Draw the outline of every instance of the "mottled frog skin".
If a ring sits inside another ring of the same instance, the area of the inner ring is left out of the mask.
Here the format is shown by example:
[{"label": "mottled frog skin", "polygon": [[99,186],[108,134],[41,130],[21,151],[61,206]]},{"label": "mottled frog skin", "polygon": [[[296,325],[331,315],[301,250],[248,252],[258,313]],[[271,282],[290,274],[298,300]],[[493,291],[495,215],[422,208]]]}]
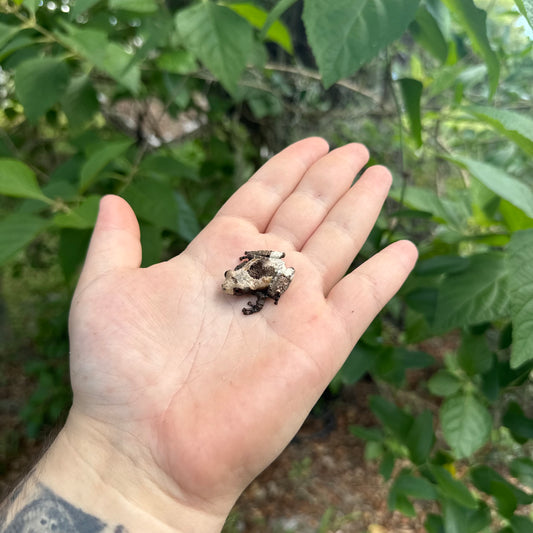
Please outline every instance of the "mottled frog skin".
[{"label": "mottled frog skin", "polygon": [[295,268],[287,267],[282,259],[286,256],[284,252],[267,250],[258,250],[256,251],[245,251],[240,263],[233,269],[225,272],[225,279],[222,285],[223,291],[230,295],[252,294],[257,297],[256,303],[248,302],[248,307],[242,309],[243,314],[248,315],[258,312],[262,309],[267,298],[272,298],[277,305],[281,296],[288,288],[294,276]]}]

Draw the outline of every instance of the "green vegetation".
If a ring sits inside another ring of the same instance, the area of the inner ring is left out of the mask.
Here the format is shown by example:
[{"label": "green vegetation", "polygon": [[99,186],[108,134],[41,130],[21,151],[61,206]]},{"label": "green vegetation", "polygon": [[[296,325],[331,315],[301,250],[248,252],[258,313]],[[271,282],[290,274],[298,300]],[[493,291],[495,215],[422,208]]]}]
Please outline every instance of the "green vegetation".
[{"label": "green vegetation", "polygon": [[[402,290],[370,327],[331,386],[334,391],[369,374],[384,392],[369,401],[380,428],[353,427],[354,434],[368,441],[367,457],[381,460],[382,476],[392,480],[388,507],[413,516],[415,500],[435,500],[441,513],[427,516],[428,533],[524,532],[532,530],[533,424],[531,374],[533,367],[533,122],[531,87],[533,83],[532,1],[450,0],[259,0],[253,1],[122,0],[0,1],[0,255],[2,296],[8,319],[0,313],[0,331],[15,332],[21,321],[37,355],[26,369],[40,384],[22,413],[28,432],[34,435],[68,405],[66,318],[69,300],[97,212],[98,198],[107,193],[120,194],[129,201],[140,219],[145,266],[180,253],[225,200],[268,156],[303,135],[320,134],[334,145],[356,140],[368,144],[375,162],[388,164],[396,178],[390,201],[358,258],[358,263],[392,241],[407,236],[419,245],[420,262]],[[459,342],[439,361],[414,345],[453,330]],[[406,371],[423,368],[416,392],[406,390]],[[21,309],[20,297],[28,296],[35,304]],[[510,457],[509,469],[499,468]]]}]

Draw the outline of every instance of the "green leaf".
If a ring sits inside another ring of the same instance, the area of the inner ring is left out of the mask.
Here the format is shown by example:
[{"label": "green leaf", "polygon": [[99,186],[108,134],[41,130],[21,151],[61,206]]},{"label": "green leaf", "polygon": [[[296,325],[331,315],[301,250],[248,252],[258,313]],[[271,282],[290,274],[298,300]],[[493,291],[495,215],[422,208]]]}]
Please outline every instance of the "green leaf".
[{"label": "green leaf", "polygon": [[519,515],[515,515],[510,518],[509,522],[512,528],[513,533],[531,533],[533,530],[533,522],[529,517]]},{"label": "green leaf", "polygon": [[[298,0],[279,0],[269,13],[267,18],[264,23],[259,36],[261,40],[265,39],[271,27],[281,16],[286,10],[294,4]],[[291,45],[292,48],[292,42]]]},{"label": "green leaf", "polygon": [[523,443],[530,439],[533,439],[533,418],[530,418],[525,415],[523,410],[517,402],[510,402],[507,407],[502,419],[502,424],[509,429],[514,438],[520,443]]},{"label": "green leaf", "polygon": [[428,380],[427,385],[430,392],[435,395],[445,397],[451,396],[458,392],[461,387],[461,380],[447,370],[440,370]]},{"label": "green leaf", "polygon": [[413,423],[404,441],[409,451],[410,457],[414,464],[419,465],[427,461],[435,442],[435,436],[433,428],[433,418],[430,410],[425,410],[415,418]]},{"label": "green leaf", "polygon": [[13,197],[41,200],[48,203],[52,203],[50,199],[44,195],[39,186],[34,172],[25,164],[15,159],[7,158],[0,158],[0,194]]},{"label": "green leaf", "polygon": [[465,371],[467,375],[472,376],[486,372],[491,368],[493,362],[491,353],[485,335],[477,335],[466,332],[462,332],[461,344],[458,350],[457,357],[457,361],[460,367]]},{"label": "green leaf", "polygon": [[442,63],[445,63],[448,55],[448,46],[437,22],[425,6],[420,6],[416,14],[415,20],[410,24],[409,29],[411,34],[420,45],[424,48]]},{"label": "green leaf", "polygon": [[68,85],[69,73],[66,63],[61,59],[50,57],[27,59],[16,68],[14,78],[16,95],[23,107],[28,120],[34,122],[61,99]]},{"label": "green leaf", "polygon": [[142,268],[158,263],[161,259],[161,256],[164,248],[163,244],[163,240],[161,236],[161,229],[143,221],[140,224],[142,255]]},{"label": "green leaf", "polygon": [[[454,228],[463,230],[469,219],[471,213],[466,212],[461,202],[453,199],[439,197],[435,192],[427,188],[408,186],[404,190],[403,202],[405,205],[423,212],[429,213],[439,222],[444,222]],[[400,188],[392,188],[390,194],[391,197],[398,201],[403,197]]]},{"label": "green leaf", "polygon": [[135,94],[140,90],[140,70],[138,65],[133,64],[132,60],[133,56],[116,43],[109,41],[107,33],[103,31],[87,28],[81,28],[63,21],[61,25],[67,33],[56,33],[57,38],[63,45],[79,54],[96,67],[111,76],[115,81]]},{"label": "green leaf", "polygon": [[370,399],[370,407],[372,411],[384,426],[392,431],[395,435],[401,439],[405,438],[409,431],[414,420],[412,416],[402,410],[390,402],[379,396],[372,396]]},{"label": "green leaf", "polygon": [[511,475],[515,477],[522,483],[526,485],[531,488],[533,488],[533,460],[529,458],[524,457],[522,458],[517,458],[512,460],[509,466],[510,471]]},{"label": "green leaf", "polygon": [[489,507],[481,501],[477,509],[466,508],[459,502],[455,500],[445,500],[443,503],[444,525],[444,533],[479,533],[491,524],[491,515]]},{"label": "green leaf", "polygon": [[[470,476],[474,484],[477,489],[490,495],[494,495],[496,499],[501,496],[506,500],[511,493],[516,503],[514,505],[527,505],[533,502],[533,495],[528,494],[517,487],[508,481],[493,469],[485,465],[474,466],[470,471]],[[494,494],[494,485],[497,483],[500,488],[498,495]],[[502,486],[507,488],[506,494],[501,490]],[[502,505],[508,506],[510,502],[502,502]]]},{"label": "green leaf", "polygon": [[108,5],[110,10],[123,10],[144,14],[148,13],[152,13],[158,10],[158,6],[156,0],[108,0]]},{"label": "green leaf", "polygon": [[[263,28],[268,18],[268,13],[262,9],[252,4],[246,3],[238,3],[234,4],[228,4],[227,6],[249,22],[253,26],[258,29]],[[269,28],[264,38],[278,44],[290,54],[294,53],[290,35],[285,25],[278,20],[274,20]]]},{"label": "green leaf", "polygon": [[450,472],[441,466],[435,465],[429,465],[429,469],[431,474],[434,478],[443,496],[465,507],[472,509],[477,509],[477,502],[469,490],[461,481],[454,479]]},{"label": "green leaf", "polygon": [[383,480],[389,480],[391,476],[394,469],[395,461],[395,457],[393,453],[389,451],[384,453],[381,463],[380,462],[379,471],[380,475],[385,479]]},{"label": "green leaf", "polygon": [[474,396],[469,394],[452,396],[446,399],[442,405],[440,411],[440,418],[443,434],[446,441],[449,445],[457,458],[464,458],[470,456],[487,442],[490,436],[492,425],[492,419],[490,414],[484,405]]},{"label": "green leaf", "polygon": [[68,213],[60,213],[56,214],[53,220],[55,226],[63,228],[84,229],[90,229],[94,227],[98,212],[100,197],[95,195],[92,195],[85,198],[81,204],[73,209]]},{"label": "green leaf", "polygon": [[374,354],[373,363],[372,374],[399,387],[404,383],[406,370],[410,368],[425,368],[432,365],[435,361],[431,355],[421,351],[414,351],[399,347],[390,347],[382,347]]},{"label": "green leaf", "polygon": [[106,166],[118,157],[125,153],[128,148],[132,145],[133,141],[128,139],[103,143],[99,148],[90,155],[82,167],[80,173],[79,191],[83,192],[98,179],[99,175]]},{"label": "green leaf", "polygon": [[533,0],[515,0],[515,4],[516,4],[520,12],[526,19],[531,27],[533,28]]},{"label": "green leaf", "polygon": [[464,156],[454,156],[452,160],[456,162],[465,168],[478,180],[495,193],[508,201],[523,211],[528,217],[533,218],[533,191],[526,183],[505,173],[505,171],[499,168],[480,161],[476,161]]},{"label": "green leaf", "polygon": [[533,259],[533,228],[516,232],[512,235],[509,247],[508,265],[509,269],[509,289],[511,300],[511,310],[513,326],[513,341],[511,359],[511,364],[513,368],[533,359],[533,272],[530,266]]},{"label": "green leaf", "polygon": [[70,12],[69,17],[72,20],[76,19],[77,17],[87,11],[92,7],[97,4],[100,0],[76,0],[72,6],[71,4],[71,8]]},{"label": "green leaf", "polygon": [[360,380],[372,367],[376,355],[377,349],[360,342],[354,347],[354,348],[339,371],[337,376],[343,384],[353,384]]},{"label": "green leaf", "polygon": [[178,226],[178,234],[185,240],[189,242],[193,240],[200,231],[200,227],[194,211],[185,198],[181,193],[174,191],[174,197],[177,208]]},{"label": "green leaf", "polygon": [[391,489],[416,499],[427,500],[435,500],[438,496],[435,486],[425,478],[413,476],[413,475],[404,471],[400,473],[395,480]]},{"label": "green leaf", "polygon": [[80,230],[65,228],[59,231],[60,238],[59,241],[58,258],[61,269],[65,278],[68,282],[72,281],[79,272],[83,264],[85,257],[92,232],[89,230]]},{"label": "green leaf", "polygon": [[253,31],[251,25],[229,8],[210,2],[201,2],[177,13],[176,18],[176,25],[185,47],[203,63],[220,81],[223,86],[230,92],[235,92],[241,75],[245,67],[249,52],[253,45]]},{"label": "green leaf", "polygon": [[421,134],[422,130],[421,121],[421,114],[420,105],[423,86],[421,82],[417,80],[408,78],[404,78],[399,80],[405,111],[407,115],[410,126],[411,134],[417,148],[422,145],[422,138]]},{"label": "green leaf", "polygon": [[40,217],[31,214],[21,213],[13,213],[0,221],[0,265],[4,263],[11,257],[27,245],[42,231],[48,226],[48,221]]},{"label": "green leaf", "polygon": [[21,30],[20,26],[11,25],[0,23],[0,49],[7,43]]},{"label": "green leaf", "polygon": [[184,74],[189,74],[196,71],[198,69],[198,65],[191,53],[186,50],[179,50],[179,49],[163,53],[158,58],[156,62],[158,67],[171,73]]},{"label": "green leaf", "polygon": [[172,188],[169,184],[150,179],[143,179],[132,183],[124,192],[124,197],[130,204],[139,217],[159,228],[168,229],[178,234],[187,241],[193,238],[199,229],[198,224],[190,207],[185,207],[183,197]]},{"label": "green leaf", "polygon": [[439,330],[445,331],[459,326],[474,325],[479,323],[508,317],[510,313],[510,299],[508,291],[508,273],[506,255],[495,251],[471,256],[468,268],[458,273],[449,275],[440,284],[435,315],[434,325]]},{"label": "green leaf", "polygon": [[69,121],[69,125],[74,129],[82,128],[96,113],[100,108],[97,98],[97,94],[92,83],[87,75],[82,75],[72,79],[66,92],[64,99],[62,103],[63,109]]},{"label": "green leaf", "polygon": [[528,155],[533,155],[533,119],[523,112],[520,113],[503,109],[481,106],[470,106],[463,109],[469,113],[493,127],[496,131],[509,139],[521,148]]},{"label": "green leaf", "polygon": [[483,58],[487,66],[489,78],[490,92],[490,96],[493,96],[498,86],[500,71],[500,65],[498,57],[492,49],[487,36],[486,20],[487,16],[485,11],[477,7],[472,0],[442,0],[449,10],[453,13],[468,35],[472,43],[474,50],[478,54]]},{"label": "green leaf", "polygon": [[414,17],[420,0],[361,0],[357,2],[350,0],[304,0],[303,20],[309,43],[312,49],[322,76],[324,86],[328,87],[340,79],[351,75],[370,59],[376,56],[378,52],[403,34]]}]

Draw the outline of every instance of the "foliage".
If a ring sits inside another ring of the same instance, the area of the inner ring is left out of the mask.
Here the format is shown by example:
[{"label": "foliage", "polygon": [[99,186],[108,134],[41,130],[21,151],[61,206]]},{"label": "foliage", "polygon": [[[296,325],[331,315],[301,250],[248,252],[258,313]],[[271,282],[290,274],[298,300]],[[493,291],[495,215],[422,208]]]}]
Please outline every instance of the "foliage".
[{"label": "foliage", "polygon": [[[381,459],[381,472],[391,483],[388,506],[413,516],[415,500],[430,500],[439,511],[427,517],[426,531],[473,533],[495,526],[506,532],[530,531],[533,523],[522,510],[533,501],[533,413],[527,400],[533,367],[533,268],[533,164],[533,121],[530,90],[533,72],[531,32],[533,21],[532,1],[425,0],[295,1],[80,0],[45,3],[34,0],[2,1],[0,17],[0,263],[9,266],[27,256],[31,244],[54,235],[67,294],[72,289],[97,212],[98,200],[105,193],[121,194],[131,203],[140,220],[145,266],[180,252],[239,184],[269,155],[304,132],[326,134],[334,144],[356,139],[368,143],[376,161],[387,163],[400,179],[391,193],[391,202],[360,254],[362,260],[392,241],[407,236],[419,244],[420,261],[402,291],[365,334],[332,384],[334,389],[370,374],[384,392],[369,402],[380,428],[353,428],[353,433],[368,441],[367,456]],[[34,429],[44,417],[38,410],[53,389],[60,404],[66,400],[61,388],[67,370],[53,356],[33,368],[42,385],[24,412]],[[458,345],[437,361],[414,344],[455,330]],[[412,368],[428,377],[418,384],[418,394],[405,397],[406,375]],[[514,456],[507,472],[491,461],[510,450]],[[56,345],[66,362],[66,344]]]}]

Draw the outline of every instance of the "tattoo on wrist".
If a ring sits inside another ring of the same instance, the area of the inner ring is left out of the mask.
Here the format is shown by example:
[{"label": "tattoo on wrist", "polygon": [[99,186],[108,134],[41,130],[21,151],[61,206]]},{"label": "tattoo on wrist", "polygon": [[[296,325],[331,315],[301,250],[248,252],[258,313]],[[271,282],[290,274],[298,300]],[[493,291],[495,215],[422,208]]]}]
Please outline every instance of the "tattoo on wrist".
[{"label": "tattoo on wrist", "polygon": [[[0,516],[0,533],[20,533],[24,532],[47,533],[52,532],[59,533],[128,533],[124,526],[120,525],[114,527],[72,505],[46,487],[39,484],[36,488],[36,493],[14,516],[10,521],[6,521],[6,516]],[[3,509],[3,515],[8,509]]]}]

